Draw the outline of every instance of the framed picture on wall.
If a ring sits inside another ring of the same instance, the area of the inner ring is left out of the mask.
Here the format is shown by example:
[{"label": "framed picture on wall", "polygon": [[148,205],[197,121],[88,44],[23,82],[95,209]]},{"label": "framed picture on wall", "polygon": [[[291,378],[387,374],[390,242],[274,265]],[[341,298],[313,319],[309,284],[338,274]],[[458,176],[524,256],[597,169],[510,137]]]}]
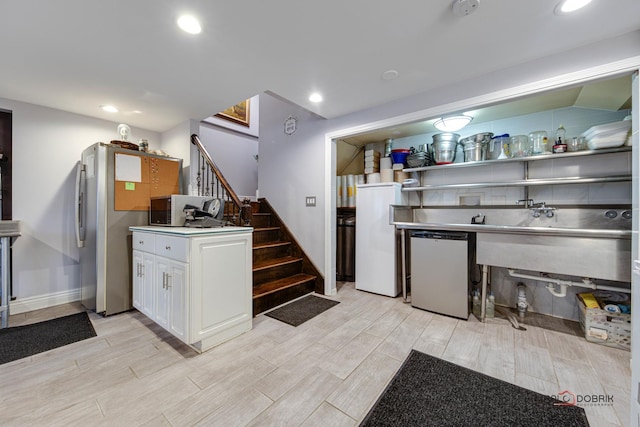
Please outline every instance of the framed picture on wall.
[{"label": "framed picture on wall", "polygon": [[231,131],[246,134],[257,138],[259,127],[259,96],[256,95],[220,113],[206,117],[201,122],[227,129]]},{"label": "framed picture on wall", "polygon": [[251,100],[247,99],[215,115],[217,117],[226,120],[248,127],[250,126],[250,101]]}]

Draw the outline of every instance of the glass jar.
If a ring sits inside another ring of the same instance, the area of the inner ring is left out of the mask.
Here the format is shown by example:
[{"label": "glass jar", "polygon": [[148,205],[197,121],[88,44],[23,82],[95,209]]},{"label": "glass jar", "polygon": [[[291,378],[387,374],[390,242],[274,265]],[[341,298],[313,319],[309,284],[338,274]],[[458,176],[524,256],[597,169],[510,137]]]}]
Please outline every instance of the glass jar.
[{"label": "glass jar", "polygon": [[568,149],[569,152],[573,152],[577,151],[588,150],[589,148],[585,137],[583,136],[579,136],[581,137],[574,137],[570,139],[567,141]]},{"label": "glass jar", "polygon": [[515,135],[510,137],[509,148],[511,158],[517,158],[530,156],[532,152],[531,148],[530,141],[527,135]]},{"label": "glass jar", "polygon": [[[491,138],[487,152],[487,158],[492,160],[509,157],[509,134],[505,134],[503,135],[495,136]],[[504,155],[504,157],[501,156]]]},{"label": "glass jar", "polygon": [[551,147],[549,147],[547,131],[534,131],[529,134],[529,138],[533,155],[550,154],[551,152]]}]

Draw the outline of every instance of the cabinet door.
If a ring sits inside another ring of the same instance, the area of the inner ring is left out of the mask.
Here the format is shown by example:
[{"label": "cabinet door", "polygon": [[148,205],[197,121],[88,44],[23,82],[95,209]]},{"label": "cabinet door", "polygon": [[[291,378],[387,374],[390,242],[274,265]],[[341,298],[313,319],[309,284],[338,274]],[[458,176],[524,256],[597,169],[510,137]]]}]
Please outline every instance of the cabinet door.
[{"label": "cabinet door", "polygon": [[142,312],[143,310],[143,302],[142,304],[143,296],[143,278],[142,274],[143,264],[143,253],[134,249],[132,259],[133,260],[132,265],[133,270],[132,273],[132,291],[133,299],[132,303],[135,308]]},{"label": "cabinet door", "polygon": [[224,235],[192,239],[190,271],[190,310],[191,328],[190,337],[192,341],[196,342],[216,334],[222,334],[231,328],[250,323],[252,318],[252,256],[251,233],[243,234]]},{"label": "cabinet door", "polygon": [[153,254],[142,252],[141,283],[141,306],[139,310],[152,319],[155,317],[155,310],[154,300],[156,291],[155,262],[155,257]]},{"label": "cabinet door", "polygon": [[156,257],[155,268],[155,315],[154,320],[161,326],[168,330],[169,298],[170,294],[167,290],[167,284],[170,273],[170,265],[171,261],[162,257]]},{"label": "cabinet door", "polygon": [[188,264],[179,262],[162,257],[156,256],[155,262],[156,272],[156,282],[155,287],[156,295],[155,299],[156,305],[156,311],[154,320],[161,326],[168,331],[185,342],[188,342],[187,331],[187,313],[186,306],[188,286]]},{"label": "cabinet door", "polygon": [[147,316],[153,319],[155,315],[154,297],[155,295],[154,273],[155,267],[155,255],[137,250],[133,250],[133,261],[132,265],[133,271],[133,306]]},{"label": "cabinet door", "polygon": [[169,295],[168,318],[168,330],[174,335],[186,342],[187,342],[187,307],[186,307],[188,284],[188,264],[173,261],[169,261],[170,270],[168,274],[166,291]]}]

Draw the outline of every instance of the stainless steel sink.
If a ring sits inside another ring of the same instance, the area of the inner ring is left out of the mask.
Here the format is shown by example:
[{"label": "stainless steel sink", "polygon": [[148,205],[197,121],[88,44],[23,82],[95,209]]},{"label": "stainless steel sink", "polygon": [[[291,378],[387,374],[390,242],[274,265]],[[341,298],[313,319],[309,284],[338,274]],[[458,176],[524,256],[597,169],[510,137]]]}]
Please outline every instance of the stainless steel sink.
[{"label": "stainless steel sink", "polygon": [[569,275],[597,279],[631,282],[631,240],[612,238],[521,234],[489,233],[477,232],[476,237],[476,258],[478,264],[533,271]]},{"label": "stainless steel sink", "polygon": [[[476,263],[494,266],[625,282],[631,282],[631,206],[591,206],[555,206],[553,217],[542,216],[534,217],[526,207],[448,207],[424,208],[391,206],[390,221],[399,228],[441,230],[459,230],[476,232]],[[474,218],[484,223],[471,223]]]}]

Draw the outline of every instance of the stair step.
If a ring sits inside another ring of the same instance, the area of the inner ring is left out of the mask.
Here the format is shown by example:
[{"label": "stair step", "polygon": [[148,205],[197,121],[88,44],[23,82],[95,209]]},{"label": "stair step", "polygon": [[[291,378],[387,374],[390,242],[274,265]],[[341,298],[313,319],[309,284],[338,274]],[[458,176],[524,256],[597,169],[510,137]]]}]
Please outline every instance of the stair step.
[{"label": "stair step", "polygon": [[303,259],[299,257],[294,257],[288,256],[288,257],[266,260],[256,264],[253,267],[253,282],[254,286],[291,276],[302,272],[302,263]]},{"label": "stair step", "polygon": [[255,228],[253,231],[253,242],[254,244],[258,243],[271,242],[279,241],[280,229],[279,227],[267,227],[263,228]]},{"label": "stair step", "polygon": [[300,273],[295,275],[290,276],[280,279],[264,283],[258,286],[253,286],[253,298],[255,298],[273,293],[278,291],[305,283],[309,281],[315,280],[315,276],[303,273]]},{"label": "stair step", "polygon": [[255,263],[253,266],[253,270],[254,272],[276,267],[285,266],[294,263],[301,262],[302,258],[298,257],[286,256],[285,257],[269,259],[259,263]]},{"label": "stair step", "polygon": [[271,242],[267,242],[255,243],[253,244],[253,248],[254,250],[263,249],[274,247],[291,245],[291,242],[287,241],[273,241]]},{"label": "stair step", "polygon": [[314,291],[316,276],[300,273],[291,276],[264,283],[253,288],[253,316],[287,302]]},{"label": "stair step", "polygon": [[271,214],[269,213],[262,213],[258,212],[252,214],[252,225],[254,229],[261,228],[267,228],[271,227]]},{"label": "stair step", "polygon": [[277,242],[268,242],[258,243],[253,245],[253,265],[259,264],[269,259],[283,258],[291,255],[291,242],[285,241],[279,241]]}]

